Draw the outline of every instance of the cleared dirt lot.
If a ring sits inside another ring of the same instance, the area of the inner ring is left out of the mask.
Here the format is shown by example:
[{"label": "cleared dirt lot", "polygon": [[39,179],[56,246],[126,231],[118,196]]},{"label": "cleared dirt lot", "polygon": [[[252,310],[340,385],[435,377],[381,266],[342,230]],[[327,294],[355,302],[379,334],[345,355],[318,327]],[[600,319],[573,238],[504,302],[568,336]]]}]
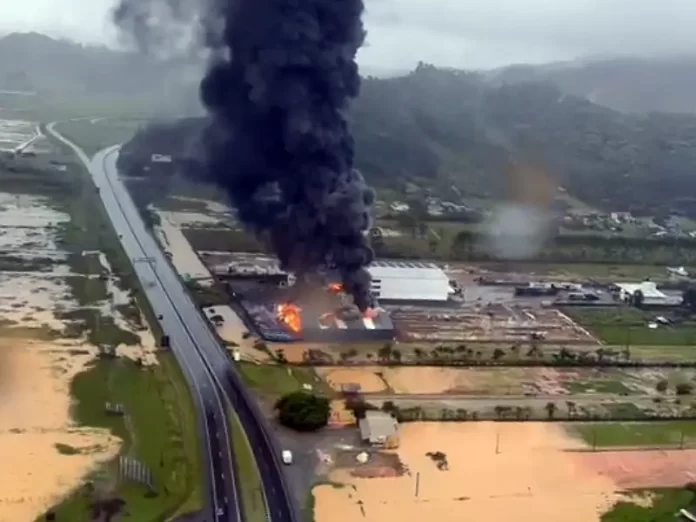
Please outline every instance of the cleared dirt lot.
[{"label": "cleared dirt lot", "polygon": [[[540,522],[593,522],[619,498],[615,482],[578,460],[578,455],[564,450],[581,447],[580,443],[566,435],[561,426],[541,423],[501,424],[487,423],[416,423],[402,425],[399,457],[410,472],[400,477],[362,479],[354,477],[348,469],[332,472],[329,479],[345,487],[320,486],[314,489],[316,522],[339,522],[399,520],[405,522],[413,522],[429,519],[441,522],[460,522],[464,520],[504,520],[512,518]],[[449,471],[440,471],[427,452],[444,452],[449,465]],[[504,441],[496,454],[497,437]],[[416,497],[416,479],[420,483]]]},{"label": "cleared dirt lot", "polygon": [[466,341],[489,342],[528,342],[532,334],[543,332],[545,342],[586,343],[597,342],[590,334],[556,309],[534,307],[512,301],[485,304],[468,304],[460,308],[444,309],[431,309],[414,306],[387,307],[401,338],[410,341]]}]

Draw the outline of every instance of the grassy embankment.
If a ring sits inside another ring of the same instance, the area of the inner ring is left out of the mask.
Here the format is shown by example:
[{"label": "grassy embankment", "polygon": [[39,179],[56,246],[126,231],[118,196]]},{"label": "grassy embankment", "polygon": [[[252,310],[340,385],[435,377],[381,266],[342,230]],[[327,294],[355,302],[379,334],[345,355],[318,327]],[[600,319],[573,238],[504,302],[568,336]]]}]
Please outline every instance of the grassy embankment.
[{"label": "grassy embankment", "polygon": [[[123,440],[121,454],[139,460],[152,471],[154,494],[149,494],[145,487],[117,480],[117,460],[94,472],[92,479],[97,483],[117,484],[113,494],[126,501],[124,520],[147,522],[165,520],[175,515],[199,510],[202,504],[202,478],[193,402],[182,374],[172,354],[162,352],[158,357],[160,365],[145,369],[135,362],[105,357],[98,360],[74,379],[71,388],[74,398],[74,419],[80,425],[108,429]],[[85,333],[95,344],[136,343],[135,334],[121,329],[109,318],[103,317],[93,308],[96,302],[107,297],[106,282],[97,276],[103,269],[93,256],[82,256],[83,251],[99,250],[105,253],[120,285],[132,291],[134,296],[132,304],[120,309],[128,319],[137,324],[140,309],[156,338],[160,333],[153,312],[144,298],[127,256],[120,246],[88,174],[74,163],[64,175],[72,177],[73,191],[61,203],[72,219],[61,236],[61,245],[69,251],[71,268],[82,276],[74,276],[68,281],[81,307],[71,316],[79,330],[71,334]],[[80,522],[89,520],[90,493],[80,488],[53,509],[58,519]],[[105,402],[123,404],[126,415],[122,417],[109,415],[105,410]]]},{"label": "grassy embankment", "polygon": [[240,480],[239,486],[244,517],[245,522],[267,522],[267,511],[262,491],[262,485],[260,476],[250,443],[236,414],[232,408],[228,407],[227,412],[230,431],[231,445],[234,455],[237,476]]},{"label": "grassy embankment", "polygon": [[661,421],[660,422],[586,423],[570,425],[569,430],[580,437],[589,445],[596,448],[629,447],[689,447],[696,444],[696,421]]},{"label": "grassy embankment", "polygon": [[694,494],[684,489],[661,489],[636,493],[637,495],[644,494],[650,497],[651,503],[638,503],[627,501],[618,502],[607,512],[601,516],[601,522],[673,522],[678,519],[675,516],[681,508],[685,508],[691,505]]},{"label": "grassy embankment", "polygon": [[688,320],[679,324],[667,325],[660,325],[654,329],[648,327],[648,323],[662,313],[648,310],[641,310],[634,307],[621,306],[619,307],[567,307],[563,311],[574,320],[589,330],[608,345],[625,346],[643,345],[648,346],[691,346],[696,345],[696,321]]},{"label": "grassy embankment", "polygon": [[89,157],[104,148],[113,145],[122,143],[129,140],[143,121],[134,119],[100,119],[96,120],[82,119],[84,120],[68,121],[62,122],[56,125],[56,130],[74,142],[80,145]]}]

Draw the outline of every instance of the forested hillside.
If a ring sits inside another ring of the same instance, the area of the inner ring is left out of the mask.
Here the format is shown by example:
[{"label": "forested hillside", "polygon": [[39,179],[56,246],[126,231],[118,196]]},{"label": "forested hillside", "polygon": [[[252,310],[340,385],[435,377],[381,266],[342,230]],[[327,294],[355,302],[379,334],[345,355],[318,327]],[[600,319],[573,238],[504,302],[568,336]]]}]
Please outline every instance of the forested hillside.
[{"label": "forested hillside", "polygon": [[[368,78],[364,80],[360,98],[353,104],[350,117],[357,148],[356,163],[371,183],[378,186],[399,187],[406,181],[414,181],[447,191],[452,184],[471,196],[500,197],[507,184],[506,173],[511,165],[530,161],[544,169],[574,196],[592,205],[613,210],[627,210],[655,214],[670,206],[696,215],[696,175],[696,115],[628,115],[594,104],[583,98],[566,95],[550,83],[517,83],[492,86],[480,75],[422,65],[409,75],[387,79]],[[196,120],[187,120],[171,131],[180,139],[163,138],[161,147],[178,154],[201,126]],[[149,143],[161,130],[154,130],[136,139],[126,150],[150,151]]]},{"label": "forested hillside", "polygon": [[495,82],[550,81],[567,93],[585,97],[596,103],[626,112],[657,112],[696,113],[696,54],[669,57],[601,57],[542,65],[516,65],[502,68],[487,75]]}]

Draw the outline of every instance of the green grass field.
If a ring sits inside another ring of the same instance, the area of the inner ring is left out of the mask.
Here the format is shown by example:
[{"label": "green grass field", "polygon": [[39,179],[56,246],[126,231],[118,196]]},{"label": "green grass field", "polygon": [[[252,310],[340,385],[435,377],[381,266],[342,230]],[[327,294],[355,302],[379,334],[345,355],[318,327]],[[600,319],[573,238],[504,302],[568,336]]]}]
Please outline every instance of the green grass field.
[{"label": "green grass field", "polygon": [[262,485],[256,462],[253,455],[250,443],[235,412],[228,407],[228,419],[230,424],[232,448],[234,452],[237,475],[241,480],[240,486],[242,498],[242,505],[245,517],[245,522],[267,522],[267,516],[265,504],[262,492]]},{"label": "green grass field", "polygon": [[655,447],[660,446],[672,446],[679,445],[683,442],[686,447],[696,443],[696,421],[661,421],[659,422],[642,422],[592,423],[572,424],[567,426],[568,430],[579,437],[588,444],[597,448],[608,447],[635,446]]},{"label": "green grass field", "polygon": [[532,263],[527,266],[520,265],[521,268],[534,273],[564,276],[571,278],[575,277],[616,281],[630,281],[643,280],[647,278],[654,280],[667,279],[667,273],[663,265],[644,265],[596,264],[571,263],[567,264],[548,264]]},{"label": "green grass field", "polygon": [[[190,443],[195,424],[193,407],[184,381],[171,354],[162,354],[160,367],[142,368],[128,360],[112,359],[96,361],[88,370],[76,376],[72,383],[71,392],[75,399],[73,415],[78,425],[108,429],[124,441],[121,454],[138,459],[152,471],[156,496],[146,496],[146,487],[119,482],[118,495],[126,501],[126,514],[119,520],[130,521],[147,521],[164,520],[175,514],[193,511],[200,507],[202,477],[196,475],[199,468],[198,447]],[[54,508],[58,520],[69,520],[73,522],[88,522],[90,518],[88,507],[90,496],[82,491],[78,491]],[[118,479],[116,462],[112,462],[98,473],[92,480],[114,481]],[[127,418],[108,414],[105,409],[106,402],[123,404]]]},{"label": "green grass field", "polygon": [[94,120],[85,119],[85,120],[70,121],[62,122],[56,125],[56,130],[70,139],[84,149],[88,156],[92,155],[103,148],[128,141],[133,135],[142,121],[132,119]]},{"label": "green grass field", "polygon": [[[631,346],[631,355],[633,359],[648,361],[660,361],[658,362],[671,361],[679,362],[686,361],[692,361],[696,360],[696,346],[681,345],[667,346]],[[620,350],[623,347],[613,347]]]},{"label": "green grass field", "polygon": [[302,389],[304,384],[310,384],[316,392],[328,395],[332,393],[328,385],[310,369],[306,368],[277,365],[259,365],[243,362],[236,364],[244,380],[248,386],[269,396],[276,397]]},{"label": "green grass field", "polygon": [[622,306],[618,307],[594,307],[590,308],[576,307],[564,307],[562,311],[581,325],[585,327],[608,345],[625,346],[638,346],[642,345],[655,346],[689,346],[696,345],[696,322],[689,321],[676,325],[665,326],[661,325],[655,329],[651,329],[646,325],[659,313],[641,310],[633,307]]},{"label": "green grass field", "polygon": [[618,502],[608,511],[601,516],[601,522],[674,522],[678,519],[674,516],[681,509],[690,506],[694,498],[694,494],[683,489],[662,489],[644,492],[652,497],[652,505],[640,505],[636,503],[625,501]]}]

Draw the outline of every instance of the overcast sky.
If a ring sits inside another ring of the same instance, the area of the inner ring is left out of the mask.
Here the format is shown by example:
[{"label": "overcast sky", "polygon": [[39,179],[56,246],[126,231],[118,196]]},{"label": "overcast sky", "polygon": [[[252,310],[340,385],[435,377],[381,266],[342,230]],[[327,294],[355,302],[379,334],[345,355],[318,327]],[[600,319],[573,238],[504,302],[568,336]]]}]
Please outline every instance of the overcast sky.
[{"label": "overcast sky", "polygon": [[[413,67],[420,60],[440,65],[470,68],[494,67],[510,63],[543,62],[600,54],[645,54],[696,53],[696,0],[366,0],[367,10],[365,20],[368,31],[368,46],[361,51],[359,58],[361,65],[372,68],[401,70]],[[38,31],[88,42],[114,42],[114,32],[108,22],[108,11],[114,0],[0,0],[0,31]]]}]

